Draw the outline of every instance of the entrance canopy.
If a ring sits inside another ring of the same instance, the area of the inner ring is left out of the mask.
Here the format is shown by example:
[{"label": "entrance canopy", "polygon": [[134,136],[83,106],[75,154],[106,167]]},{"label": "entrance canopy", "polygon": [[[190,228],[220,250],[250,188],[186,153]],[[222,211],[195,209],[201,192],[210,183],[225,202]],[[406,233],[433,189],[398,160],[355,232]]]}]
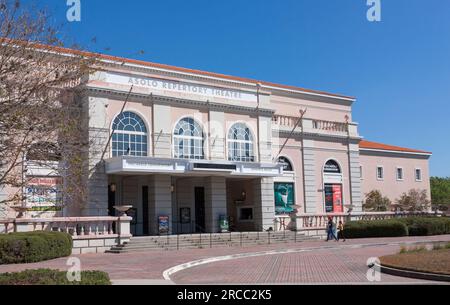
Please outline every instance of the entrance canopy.
[{"label": "entrance canopy", "polygon": [[106,173],[109,174],[158,174],[185,175],[214,176],[231,176],[262,177],[277,177],[283,175],[283,164],[244,162],[239,162],[200,160],[169,159],[145,157],[125,156],[121,156],[106,160]]}]

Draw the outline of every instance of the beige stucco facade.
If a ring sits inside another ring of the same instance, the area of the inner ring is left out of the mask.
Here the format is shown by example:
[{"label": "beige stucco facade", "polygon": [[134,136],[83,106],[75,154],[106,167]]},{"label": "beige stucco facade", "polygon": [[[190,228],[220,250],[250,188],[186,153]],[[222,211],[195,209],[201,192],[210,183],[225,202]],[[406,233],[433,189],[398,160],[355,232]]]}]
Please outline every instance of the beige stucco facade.
[{"label": "beige stucco facade", "polygon": [[[64,216],[80,215],[95,216],[113,214],[113,205],[133,205],[133,233],[137,235],[160,234],[160,220],[168,220],[168,233],[183,233],[189,231],[216,232],[221,230],[220,220],[227,218],[233,230],[259,230],[276,229],[283,218],[287,227],[294,215],[355,211],[362,211],[363,195],[373,189],[378,189],[393,200],[412,188],[429,189],[428,154],[416,154],[405,152],[368,151],[360,147],[361,136],[358,131],[358,124],[352,120],[352,108],[355,98],[314,91],[171,67],[131,62],[122,63],[110,61],[99,71],[90,76],[84,91],[84,104],[89,123],[88,134],[100,148],[106,148],[106,153],[102,161],[100,150],[92,149],[89,153],[88,201],[84,210],[65,209]],[[179,124],[184,120],[198,131],[197,142],[194,137],[186,136],[181,144],[176,140]],[[239,124],[247,134],[244,138],[233,141],[232,131]],[[404,181],[395,181],[395,167],[404,168]],[[385,168],[384,181],[377,180],[376,171],[379,164]],[[413,176],[417,168],[421,169],[422,181],[416,181]],[[284,210],[275,204],[279,199],[290,208]],[[114,134],[127,136],[127,140],[112,139]],[[194,156],[193,143],[202,143]],[[128,127],[118,131],[119,121]],[[291,164],[279,163],[281,157]],[[301,121],[299,111],[306,111]],[[185,155],[177,156],[180,148]],[[341,210],[336,211],[336,201]],[[135,130],[137,122],[142,126]],[[287,189],[291,194],[282,193]]]}]

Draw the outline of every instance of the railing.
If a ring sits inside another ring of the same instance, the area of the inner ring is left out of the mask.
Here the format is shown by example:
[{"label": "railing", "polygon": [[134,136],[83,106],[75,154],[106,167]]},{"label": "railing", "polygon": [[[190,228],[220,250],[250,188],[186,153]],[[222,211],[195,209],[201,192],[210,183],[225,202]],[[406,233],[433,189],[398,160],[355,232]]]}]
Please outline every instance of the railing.
[{"label": "railing", "polygon": [[433,212],[353,212],[351,213],[342,213],[320,214],[309,214],[301,215],[296,217],[297,221],[297,230],[324,229],[328,222],[329,217],[332,217],[334,222],[338,224],[341,220],[344,223],[349,221],[366,220],[380,220],[387,219],[408,217],[415,216],[440,216],[441,214]]},{"label": "railing", "polygon": [[58,217],[46,219],[30,219],[20,218],[13,220],[0,220],[0,233],[24,232],[43,231],[55,231],[68,233],[75,239],[86,238],[115,237],[130,237],[130,222],[133,218],[125,216],[126,217]]},{"label": "railing", "polygon": [[329,121],[321,120],[313,120],[313,129],[325,131],[337,132],[341,132],[343,133],[347,132],[348,128],[346,123]]},{"label": "railing", "polygon": [[14,232],[14,219],[0,219],[0,234],[5,234]]},{"label": "railing", "polygon": [[276,115],[272,117],[272,120],[273,124],[283,126],[289,127],[293,128],[297,123],[299,119],[298,117],[287,116],[281,115]]},{"label": "railing", "polygon": [[[315,130],[333,132],[346,133],[348,130],[347,124],[342,122],[338,122],[322,120],[308,120],[312,122],[312,129]],[[272,123],[275,125],[293,128],[298,123],[299,117],[295,117],[282,115],[274,115],[272,118]]]}]

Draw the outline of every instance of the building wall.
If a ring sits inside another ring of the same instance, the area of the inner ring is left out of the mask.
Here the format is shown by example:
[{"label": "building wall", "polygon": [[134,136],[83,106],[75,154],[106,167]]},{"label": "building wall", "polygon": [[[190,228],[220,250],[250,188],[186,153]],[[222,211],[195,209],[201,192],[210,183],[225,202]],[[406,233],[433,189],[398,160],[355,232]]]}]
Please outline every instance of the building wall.
[{"label": "building wall", "polygon": [[[430,188],[429,162],[427,156],[423,156],[408,154],[385,153],[361,151],[362,181],[363,196],[373,190],[380,190],[384,196],[387,196],[393,203],[404,193],[412,189],[426,190],[429,197],[431,199]],[[403,167],[404,181],[397,181],[396,172],[397,167]],[[384,169],[384,179],[380,180],[377,179],[377,167],[381,165]],[[422,181],[415,181],[415,169],[419,167],[422,171]]]}]

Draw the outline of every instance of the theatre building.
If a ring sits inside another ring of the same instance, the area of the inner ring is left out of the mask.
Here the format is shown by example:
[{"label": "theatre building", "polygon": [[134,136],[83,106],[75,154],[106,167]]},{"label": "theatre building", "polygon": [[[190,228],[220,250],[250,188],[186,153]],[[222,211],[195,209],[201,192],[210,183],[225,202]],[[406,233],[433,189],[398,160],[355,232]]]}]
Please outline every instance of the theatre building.
[{"label": "theatre building", "polygon": [[[89,156],[89,163],[94,169],[88,179],[88,204],[83,210],[65,209],[59,212],[64,216],[96,216],[115,215],[114,205],[133,205],[128,215],[133,216],[132,229],[134,235],[154,235],[162,233],[219,232],[227,219],[229,231],[260,231],[270,229],[295,228],[295,215],[361,212],[365,194],[373,190],[379,190],[393,201],[411,189],[425,189],[430,194],[428,162],[432,153],[365,141],[358,131],[358,123],[353,120],[352,107],[356,100],[352,97],[260,81],[139,61],[103,56],[104,70],[90,75],[84,90],[84,106],[89,115],[89,135],[101,147],[107,148],[103,160],[101,150],[93,149]],[[43,183],[57,183],[58,177],[44,179]],[[31,217],[41,217],[36,212]]]}]

